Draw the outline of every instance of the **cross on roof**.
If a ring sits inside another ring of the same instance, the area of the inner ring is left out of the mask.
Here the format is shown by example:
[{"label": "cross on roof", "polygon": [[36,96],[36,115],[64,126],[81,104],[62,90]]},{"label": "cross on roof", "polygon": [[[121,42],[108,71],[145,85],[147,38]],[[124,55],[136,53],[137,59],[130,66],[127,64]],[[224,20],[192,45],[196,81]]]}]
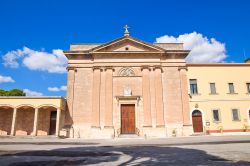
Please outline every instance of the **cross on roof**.
[{"label": "cross on roof", "polygon": [[129,27],[128,27],[127,23],[124,27],[125,30],[124,35],[125,36],[129,36],[129,33],[128,28],[131,28]]}]

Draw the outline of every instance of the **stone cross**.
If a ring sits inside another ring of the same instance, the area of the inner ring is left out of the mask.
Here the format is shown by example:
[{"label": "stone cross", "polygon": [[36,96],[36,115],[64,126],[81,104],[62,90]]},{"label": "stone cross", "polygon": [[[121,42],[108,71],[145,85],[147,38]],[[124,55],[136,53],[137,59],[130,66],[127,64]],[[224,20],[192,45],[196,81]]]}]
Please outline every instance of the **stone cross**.
[{"label": "stone cross", "polygon": [[131,28],[129,27],[128,27],[127,23],[124,27],[125,30],[124,35],[125,36],[129,36],[129,33],[128,28]]}]

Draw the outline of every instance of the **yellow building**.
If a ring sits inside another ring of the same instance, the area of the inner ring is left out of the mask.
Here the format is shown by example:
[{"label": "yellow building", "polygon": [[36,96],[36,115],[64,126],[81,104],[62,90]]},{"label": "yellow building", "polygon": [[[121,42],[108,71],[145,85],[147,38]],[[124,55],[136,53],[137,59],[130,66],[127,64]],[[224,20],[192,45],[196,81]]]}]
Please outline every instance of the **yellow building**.
[{"label": "yellow building", "polygon": [[246,131],[249,127],[250,122],[249,118],[250,114],[250,63],[244,63],[238,64],[234,63],[230,64],[223,64],[188,64],[188,71],[187,73],[189,81],[189,93],[190,99],[189,103],[190,107],[190,117],[192,117],[192,123],[194,127],[195,132],[203,132],[208,134],[217,133],[224,132],[222,133],[241,132]]}]

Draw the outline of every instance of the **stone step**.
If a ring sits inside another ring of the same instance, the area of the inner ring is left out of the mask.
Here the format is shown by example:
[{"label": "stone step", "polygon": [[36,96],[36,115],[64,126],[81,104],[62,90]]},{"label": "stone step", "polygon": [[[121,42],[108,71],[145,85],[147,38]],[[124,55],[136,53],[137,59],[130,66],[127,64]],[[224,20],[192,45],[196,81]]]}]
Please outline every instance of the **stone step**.
[{"label": "stone step", "polygon": [[117,138],[143,138],[138,136],[139,135],[133,134],[122,134]]},{"label": "stone step", "polygon": [[194,133],[190,136],[204,136],[206,134],[202,132],[200,133]]}]

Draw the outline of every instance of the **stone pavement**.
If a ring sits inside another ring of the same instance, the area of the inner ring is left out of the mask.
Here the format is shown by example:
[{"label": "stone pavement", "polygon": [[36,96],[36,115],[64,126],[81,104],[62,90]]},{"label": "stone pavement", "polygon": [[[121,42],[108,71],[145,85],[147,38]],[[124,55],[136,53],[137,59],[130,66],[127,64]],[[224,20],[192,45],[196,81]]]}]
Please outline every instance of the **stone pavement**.
[{"label": "stone pavement", "polygon": [[68,139],[46,138],[0,138],[0,166],[5,166],[9,165],[14,166],[37,166],[41,165],[45,166],[70,165],[185,165],[250,165],[250,135],[243,135],[241,136],[210,136],[188,137],[157,139],[132,139],[96,140]]}]

